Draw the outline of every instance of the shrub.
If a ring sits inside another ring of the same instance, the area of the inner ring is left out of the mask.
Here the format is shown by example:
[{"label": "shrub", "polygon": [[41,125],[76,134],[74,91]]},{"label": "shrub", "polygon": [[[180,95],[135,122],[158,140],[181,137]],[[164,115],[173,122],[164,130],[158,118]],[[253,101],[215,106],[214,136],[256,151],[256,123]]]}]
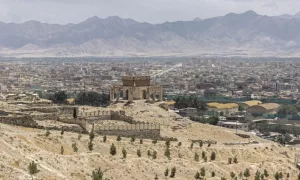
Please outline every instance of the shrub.
[{"label": "shrub", "polygon": [[193,141],[190,145],[190,149],[193,149]]},{"label": "shrub", "polygon": [[232,162],[232,158],[228,158],[228,164],[231,164]]},{"label": "shrub", "polygon": [[61,134],[63,137],[64,132],[64,128],[62,128]]},{"label": "shrub", "polygon": [[93,145],[92,141],[89,141],[88,146],[88,148],[91,152],[93,149]]},{"label": "shrub", "polygon": [[205,168],[203,166],[200,170],[200,175],[203,177],[205,177]]},{"label": "shrub", "polygon": [[202,148],[203,144],[203,141],[200,141],[199,143],[199,147]]},{"label": "shrub", "polygon": [[152,140],[152,143],[155,144],[157,143],[157,140]]},{"label": "shrub", "polygon": [[78,148],[76,143],[73,143],[72,146],[74,152],[78,152]]},{"label": "shrub", "polygon": [[123,158],[126,159],[127,155],[127,151],[123,148],[122,150]]},{"label": "shrub", "polygon": [[203,158],[207,155],[206,154],[203,150],[202,153],[202,159],[205,159]]},{"label": "shrub", "polygon": [[173,167],[171,170],[170,177],[173,178],[175,177],[176,171],[176,167]]},{"label": "shrub", "polygon": [[37,165],[34,161],[33,161],[28,165],[28,169],[30,176],[31,174],[32,179],[34,178],[32,176],[40,171],[38,170]]},{"label": "shrub", "polygon": [[64,153],[64,148],[65,147],[61,146],[61,152],[62,156]]},{"label": "shrub", "polygon": [[261,176],[259,171],[256,171],[255,176],[255,180],[260,180]]},{"label": "shrub", "polygon": [[148,159],[151,155],[151,153],[149,149],[147,152]]},{"label": "shrub", "polygon": [[180,147],[181,147],[182,143],[180,141],[177,146]]},{"label": "shrub", "polygon": [[210,161],[214,161],[216,159],[216,155],[215,152],[212,152],[211,155],[210,159],[212,160]]},{"label": "shrub", "polygon": [[264,170],[264,176],[267,177],[269,176],[268,172],[265,168]]},{"label": "shrub", "polygon": [[231,178],[234,178],[235,177],[235,173],[231,172],[230,174]]},{"label": "shrub", "polygon": [[167,177],[169,173],[169,169],[167,168],[164,173],[165,177]]},{"label": "shrub", "polygon": [[107,137],[106,134],[103,138],[103,142],[106,142],[107,141]]},{"label": "shrub", "polygon": [[99,168],[95,170],[92,172],[92,180],[103,180],[104,172],[105,171],[103,171]]},{"label": "shrub", "polygon": [[112,143],[111,147],[110,148],[110,154],[114,156],[115,155],[117,154],[116,148],[114,144]]},{"label": "shrub", "polygon": [[140,157],[141,157],[141,150],[139,148],[137,151],[137,156]]},{"label": "shrub", "polygon": [[93,141],[95,137],[95,135],[93,131],[91,131],[89,135],[90,141]]},{"label": "shrub", "polygon": [[194,156],[194,160],[197,162],[199,162],[199,156],[197,152],[195,152]]},{"label": "shrub", "polygon": [[210,147],[211,146],[211,142],[210,144],[209,142],[207,147]]},{"label": "shrub", "polygon": [[155,150],[152,155],[152,158],[155,159],[157,158],[157,152]]},{"label": "shrub", "polygon": [[243,175],[245,175],[243,176],[247,178],[250,177],[250,172],[248,168],[246,169],[245,170]]},{"label": "shrub", "polygon": [[238,162],[237,157],[234,157],[233,163],[234,162],[236,165]]},{"label": "shrub", "polygon": [[214,170],[211,174],[212,177],[215,177],[215,173]]},{"label": "shrub", "polygon": [[143,139],[140,139],[140,144],[143,144]]},{"label": "shrub", "polygon": [[166,148],[164,155],[170,159],[170,149],[168,148]]},{"label": "shrub", "polygon": [[130,143],[131,141],[131,143],[135,142],[135,137],[131,137]]},{"label": "shrub", "polygon": [[121,141],[121,137],[119,136],[118,135],[116,140],[118,141]]},{"label": "shrub", "polygon": [[197,171],[194,177],[195,177],[196,180],[200,179],[200,173]]},{"label": "shrub", "polygon": [[45,136],[48,137],[51,133],[47,128],[47,130]]},{"label": "shrub", "polygon": [[170,146],[170,140],[166,140],[165,144],[168,149]]}]

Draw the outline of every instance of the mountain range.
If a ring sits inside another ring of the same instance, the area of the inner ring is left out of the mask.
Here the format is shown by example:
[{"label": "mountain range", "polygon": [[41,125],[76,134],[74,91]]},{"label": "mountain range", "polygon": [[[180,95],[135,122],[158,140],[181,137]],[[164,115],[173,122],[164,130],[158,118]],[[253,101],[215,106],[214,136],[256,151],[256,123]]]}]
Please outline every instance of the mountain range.
[{"label": "mountain range", "polygon": [[98,57],[117,56],[198,56],[202,55],[227,56],[275,56],[294,57],[300,55],[300,12],[291,18],[286,15],[272,17],[260,15],[253,11],[248,11],[241,14],[230,13],[224,16],[206,19],[195,18],[191,21],[166,22],[161,24],[140,23],[131,19],[123,19],[117,16],[113,16],[103,19],[96,17],[92,17],[83,22],[76,24],[68,24],[64,25],[43,23],[36,21],[30,21],[23,23],[4,23],[0,22],[0,56],[27,57],[71,57],[94,56]]}]

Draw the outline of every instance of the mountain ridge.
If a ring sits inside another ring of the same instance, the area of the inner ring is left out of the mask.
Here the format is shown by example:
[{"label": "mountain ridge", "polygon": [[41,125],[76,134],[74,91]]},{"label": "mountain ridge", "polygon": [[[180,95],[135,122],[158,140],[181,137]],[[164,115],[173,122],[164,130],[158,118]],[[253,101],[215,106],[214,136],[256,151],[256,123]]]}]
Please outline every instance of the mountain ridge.
[{"label": "mountain ridge", "polygon": [[[117,16],[110,16],[103,19],[96,16],[89,18],[82,22],[75,24],[70,23],[65,25],[42,23],[38,21],[28,21],[24,23],[0,23],[0,56],[27,57],[58,57],[91,56],[159,56],[166,55],[183,56],[208,54],[255,56],[296,56],[300,55],[300,33],[296,30],[300,28],[300,19],[294,18],[292,19],[258,15],[256,12],[250,10],[240,14],[230,13],[223,16],[205,19],[196,18],[190,21],[183,21],[167,22],[159,24],[152,24],[145,22],[138,22],[132,19],[124,19]],[[27,51],[28,47],[34,47]]]}]

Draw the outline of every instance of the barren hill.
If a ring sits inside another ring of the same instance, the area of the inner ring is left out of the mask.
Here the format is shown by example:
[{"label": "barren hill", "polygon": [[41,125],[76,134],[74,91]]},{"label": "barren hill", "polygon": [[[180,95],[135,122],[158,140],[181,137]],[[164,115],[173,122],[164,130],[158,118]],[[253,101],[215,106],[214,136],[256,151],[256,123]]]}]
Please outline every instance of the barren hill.
[{"label": "barren hill", "polygon": [[[0,179],[31,179],[27,169],[29,162],[37,161],[39,172],[33,176],[37,179],[91,179],[92,171],[96,168],[100,167],[105,170],[104,177],[114,180],[130,180],[134,179],[139,180],[152,180],[157,173],[158,179],[165,179],[164,172],[166,168],[176,167],[176,174],[174,179],[181,180],[189,180],[193,179],[197,171],[204,167],[206,171],[205,176],[208,179],[220,179],[220,177],[230,178],[230,172],[234,172],[237,175],[248,167],[251,175],[250,179],[254,179],[254,175],[257,170],[261,172],[265,169],[268,171],[270,176],[265,179],[272,179],[275,172],[283,172],[285,178],[288,172],[292,180],[296,179],[299,172],[296,168],[294,162],[295,154],[297,150],[293,148],[283,147],[275,143],[261,139],[255,136],[250,135],[250,138],[242,138],[236,135],[230,130],[218,127],[196,123],[181,118],[173,112],[168,112],[158,106],[158,104],[147,104],[141,101],[138,101],[128,107],[121,103],[109,106],[109,108],[115,110],[125,110],[127,115],[135,116],[135,120],[152,123],[160,123],[162,128],[161,132],[162,136],[173,137],[178,139],[178,141],[172,141],[170,147],[171,159],[164,156],[166,146],[164,141],[159,141],[154,145],[150,139],[144,139],[141,145],[139,139],[131,143],[129,138],[122,138],[121,141],[116,141],[116,137],[110,135],[107,141],[103,142],[103,136],[96,135],[94,142],[94,149],[91,153],[87,147],[90,136],[82,134],[80,141],[77,133],[65,132],[62,137],[59,131],[51,131],[50,136],[46,137],[44,130],[40,130],[28,128],[12,126],[1,124],[0,133],[1,138],[0,155]],[[212,140],[218,142],[208,147],[207,143],[200,147],[199,143],[194,143],[193,148],[190,148],[191,140]],[[114,156],[110,155],[110,147],[113,142],[116,147],[118,153]],[[148,149],[152,153],[157,151],[157,160],[147,156]],[[228,164],[228,158],[232,158],[237,157],[237,163]],[[122,159],[122,149],[127,149],[127,159]],[[216,159],[211,162],[210,157],[212,152],[216,152]],[[78,152],[73,152],[72,143],[76,143],[78,148]],[[202,152],[205,152],[207,159],[207,163],[201,158]],[[196,152],[200,157],[198,162],[193,159]],[[226,145],[223,143],[239,143],[239,145]],[[137,149],[141,150],[141,157],[137,156]],[[60,154],[62,145],[64,148],[64,155]],[[210,177],[213,170],[215,173],[216,177]],[[182,128],[173,131],[174,126]],[[180,148],[177,142],[182,142]],[[258,143],[249,143],[257,140]]]}]

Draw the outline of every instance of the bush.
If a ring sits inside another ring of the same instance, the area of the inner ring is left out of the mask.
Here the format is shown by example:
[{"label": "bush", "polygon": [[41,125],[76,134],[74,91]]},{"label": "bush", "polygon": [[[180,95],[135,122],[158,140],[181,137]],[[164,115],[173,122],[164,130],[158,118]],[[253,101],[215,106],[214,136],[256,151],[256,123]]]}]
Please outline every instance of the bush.
[{"label": "bush", "polygon": [[110,154],[114,156],[115,155],[117,154],[116,148],[114,144],[112,143],[111,147],[110,148]]},{"label": "bush", "polygon": [[267,177],[269,176],[268,172],[265,168],[264,170],[264,176]]},{"label": "bush", "polygon": [[47,130],[45,136],[48,137],[51,133],[47,128]]},{"label": "bush", "polygon": [[152,140],[152,143],[155,144],[157,143],[157,140]]},{"label": "bush", "polygon": [[135,137],[131,137],[131,141],[130,139],[131,143],[135,142]]},{"label": "bush", "polygon": [[93,131],[92,130],[89,134],[90,141],[93,141],[95,137],[95,135]]},{"label": "bush", "polygon": [[173,167],[171,170],[170,177],[173,178],[175,177],[176,171],[176,167]]},{"label": "bush", "polygon": [[197,171],[194,177],[195,177],[196,180],[200,179],[200,173]]},{"label": "bush", "polygon": [[215,177],[215,172],[213,171],[211,175],[213,177]]},{"label": "bush", "polygon": [[33,175],[39,172],[38,167],[37,169],[37,165],[33,160],[28,166],[28,170],[30,175],[31,175],[32,179],[33,179],[32,175]]},{"label": "bush", "polygon": [[216,159],[216,155],[215,152],[212,152],[211,155],[210,159],[212,160],[210,161],[214,161]]},{"label": "bush", "polygon": [[166,140],[165,144],[168,149],[170,146],[170,140]]},{"label": "bush", "polygon": [[231,172],[230,174],[231,178],[234,178],[235,177],[235,173]]},{"label": "bush", "polygon": [[[92,172],[92,180],[103,180],[104,172],[105,171],[103,171],[99,168],[95,170]],[[106,178],[105,180],[107,180]]]},{"label": "bush", "polygon": [[74,152],[78,152],[78,148],[76,143],[73,143],[72,146]]},{"label": "bush", "polygon": [[165,177],[167,177],[169,173],[169,169],[167,168],[164,173]]},{"label": "bush", "polygon": [[123,148],[122,150],[123,158],[126,159],[127,155],[127,151]]},{"label": "bush", "polygon": [[200,175],[203,177],[205,177],[205,168],[203,166],[200,170]]},{"label": "bush", "polygon": [[147,152],[148,159],[151,155],[151,153],[149,149]]},{"label": "bush", "polygon": [[238,162],[237,157],[234,157],[233,163],[234,162],[236,165]]},{"label": "bush", "polygon": [[228,164],[232,164],[232,158],[228,158]]},{"label": "bush", "polygon": [[203,144],[203,141],[200,141],[199,143],[199,147],[202,148]]},{"label": "bush", "polygon": [[199,162],[199,156],[197,152],[195,152],[194,156],[194,160],[197,162]]},{"label": "bush", "polygon": [[107,141],[107,137],[106,134],[103,138],[103,142],[106,142]]},{"label": "bush", "polygon": [[248,168],[246,169],[245,170],[243,175],[245,175],[243,176],[247,178],[250,177],[250,172]]},{"label": "bush", "polygon": [[190,145],[190,148],[192,151],[193,147],[193,141]]},{"label": "bush", "polygon": [[170,159],[170,149],[168,148],[166,148],[164,155]]},{"label": "bush", "polygon": [[118,141],[121,141],[121,137],[119,136],[118,135],[116,140]]},{"label": "bush", "polygon": [[88,148],[91,152],[93,149],[93,145],[92,141],[89,141],[88,146]]},{"label": "bush", "polygon": [[137,156],[140,157],[141,157],[141,150],[139,148],[137,151]]},{"label": "bush", "polygon": [[177,146],[180,147],[181,147],[182,143],[180,141]]},{"label": "bush", "polygon": [[206,154],[203,150],[202,152],[202,158],[203,160],[206,156]]},{"label": "bush", "polygon": [[152,155],[152,158],[155,159],[157,158],[157,152],[155,150]]},{"label": "bush", "polygon": [[260,172],[258,171],[256,171],[255,176],[255,180],[260,180],[261,176]]},{"label": "bush", "polygon": [[140,144],[143,144],[143,139],[140,139]]}]

